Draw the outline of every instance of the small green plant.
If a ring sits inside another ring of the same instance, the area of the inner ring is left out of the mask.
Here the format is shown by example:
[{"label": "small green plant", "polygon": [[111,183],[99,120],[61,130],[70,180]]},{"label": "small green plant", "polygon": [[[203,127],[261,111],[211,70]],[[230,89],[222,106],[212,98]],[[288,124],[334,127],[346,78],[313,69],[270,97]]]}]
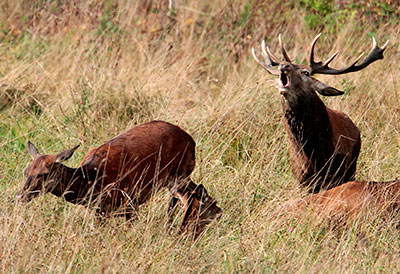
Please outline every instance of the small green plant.
[{"label": "small green plant", "polygon": [[311,29],[323,29],[326,31],[331,33],[336,31],[338,27],[342,27],[345,23],[350,22],[356,18],[360,24],[366,23],[368,24],[372,23],[377,25],[383,22],[387,22],[396,23],[400,18],[398,11],[399,6],[393,3],[389,0],[385,1],[376,1],[372,0],[366,1],[362,4],[356,1],[351,1],[339,4],[331,0],[300,0],[300,7],[306,11],[304,18],[304,21],[307,27]]},{"label": "small green plant", "polygon": [[335,22],[335,18],[333,13],[335,10],[333,3],[333,1],[329,0],[302,0],[299,5],[306,9],[306,14],[304,18],[305,24],[311,29],[319,29],[324,28],[330,30],[334,26]]},{"label": "small green plant", "polygon": [[341,85],[341,89],[344,93],[342,97],[342,100],[345,100],[348,95],[350,95],[351,91],[353,91],[355,89],[354,82],[353,80],[342,79]]},{"label": "small green plant", "polygon": [[113,0],[109,0],[105,2],[103,10],[103,15],[99,18],[99,22],[97,28],[97,35],[102,36],[110,36],[119,35],[121,34],[121,30],[118,23],[118,15],[116,11],[114,2]]}]

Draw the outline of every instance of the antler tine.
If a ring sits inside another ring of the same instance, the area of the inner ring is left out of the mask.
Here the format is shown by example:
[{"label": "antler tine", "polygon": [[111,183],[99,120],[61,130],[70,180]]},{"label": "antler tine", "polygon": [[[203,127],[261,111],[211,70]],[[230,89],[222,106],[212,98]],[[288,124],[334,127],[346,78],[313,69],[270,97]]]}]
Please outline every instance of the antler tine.
[{"label": "antler tine", "polygon": [[279,73],[279,71],[272,66],[280,65],[271,59],[268,53],[266,52],[265,47],[265,43],[263,40],[262,45],[263,56],[266,62],[267,63],[265,63],[258,58],[255,52],[254,46],[252,49],[252,55],[254,60],[272,75],[278,75]]},{"label": "antler tine", "polygon": [[323,66],[327,66],[330,62],[331,63],[334,58],[338,55],[339,51],[338,51],[332,55],[328,60],[324,62]]},{"label": "antler tine", "polygon": [[[373,45],[372,48],[375,49],[373,48],[377,47],[377,43],[375,37],[372,37],[373,41]],[[388,39],[384,45],[383,45],[381,49],[384,50],[385,50],[389,43],[389,41]]]},{"label": "antler tine", "polygon": [[352,67],[356,65],[360,59],[364,56],[365,52],[362,52],[355,60],[350,66],[347,67]]},{"label": "antler tine", "polygon": [[388,39],[384,45],[383,45],[381,49],[384,50],[385,50],[389,43],[389,41]]},{"label": "antler tine", "polygon": [[[314,63],[315,65],[314,56],[314,51],[315,45],[317,41],[321,35],[323,33],[319,33],[314,39],[312,42],[311,47],[309,61],[311,67]],[[333,56],[332,60],[334,58]]]},{"label": "antler tine", "polygon": [[266,51],[267,50],[269,56],[273,58],[278,64],[283,63],[270,49],[267,45]]},{"label": "antler tine", "polygon": [[362,54],[354,61],[348,66],[342,69],[330,68],[328,65],[333,59],[338,54],[336,53],[327,61],[323,64],[320,62],[314,62],[313,57],[313,45],[311,50],[310,59],[310,66],[313,74],[322,74],[339,75],[362,70],[370,64],[380,59],[383,59],[383,53],[387,46],[388,46],[389,40],[380,48],[377,44],[376,40],[373,36],[373,42],[372,49],[365,59],[361,63],[357,65],[359,61],[364,54]]},{"label": "antler tine", "polygon": [[377,42],[375,38],[376,37],[372,37],[373,43],[372,48],[375,48],[377,46]]},{"label": "antler tine", "polygon": [[271,57],[269,53],[268,54],[269,50],[269,48],[267,53],[265,42],[265,40],[263,40],[261,45],[262,53],[262,54],[264,58],[267,62],[268,64],[272,66],[276,66],[279,65],[279,62],[277,62],[271,59]]},{"label": "antler tine", "polygon": [[279,43],[282,54],[285,60],[286,61],[290,63],[291,63],[291,61],[283,45],[282,39],[281,38],[281,34],[279,34]]}]

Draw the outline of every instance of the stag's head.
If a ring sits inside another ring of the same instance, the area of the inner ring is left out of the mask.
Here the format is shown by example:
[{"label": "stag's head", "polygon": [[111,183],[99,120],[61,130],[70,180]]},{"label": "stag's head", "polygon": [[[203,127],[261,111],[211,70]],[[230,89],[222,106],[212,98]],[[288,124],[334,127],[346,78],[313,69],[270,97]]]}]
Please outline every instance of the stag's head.
[{"label": "stag's head", "polygon": [[375,38],[373,38],[373,48],[366,58],[362,62],[357,64],[363,55],[362,53],[351,65],[341,69],[330,68],[329,65],[339,52],[334,53],[326,62],[315,62],[314,57],[314,49],[317,41],[321,34],[318,34],[312,42],[308,65],[298,65],[293,63],[289,57],[282,42],[281,35],[279,35],[279,43],[284,61],[280,60],[265,44],[264,40],[261,45],[262,55],[265,61],[259,60],[253,47],[252,54],[255,61],[271,74],[279,76],[279,91],[288,102],[295,102],[300,97],[305,96],[316,91],[322,95],[327,96],[333,96],[342,95],[343,92],[324,83],[312,77],[315,74],[328,74],[335,75],[344,74],[361,70],[375,61],[383,58],[383,52],[387,46],[389,41],[388,40],[382,48],[378,47]]},{"label": "stag's head", "polygon": [[63,162],[70,158],[79,145],[71,149],[68,149],[55,155],[41,155],[36,147],[28,140],[28,151],[34,160],[23,170],[26,181],[21,191],[17,195],[17,199],[21,202],[29,202],[34,198],[50,191],[60,179],[60,174],[59,172]]}]

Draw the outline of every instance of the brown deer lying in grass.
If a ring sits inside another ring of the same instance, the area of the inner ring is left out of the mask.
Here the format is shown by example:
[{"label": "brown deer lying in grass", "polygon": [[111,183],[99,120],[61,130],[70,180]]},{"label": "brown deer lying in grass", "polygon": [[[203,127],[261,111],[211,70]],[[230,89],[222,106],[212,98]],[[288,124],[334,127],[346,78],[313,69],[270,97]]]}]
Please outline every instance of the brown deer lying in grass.
[{"label": "brown deer lying in grass", "polygon": [[[78,146],[64,151],[55,155],[41,155],[32,143],[28,141],[28,150],[34,161],[23,171],[27,181],[17,197],[21,202],[28,202],[38,196],[49,192],[74,204],[80,204],[95,208],[98,213],[107,214],[122,208],[126,217],[130,219],[137,206],[147,201],[155,191],[164,186],[168,186],[174,196],[168,211],[171,216],[178,197],[179,199],[193,206],[185,206],[185,215],[192,216],[197,215],[200,221],[208,222],[220,215],[222,211],[204,189],[202,185],[198,187],[188,178],[195,166],[195,143],[191,136],[177,126],[161,121],[153,121],[135,127],[117,136],[97,148],[91,150],[84,158],[79,167],[71,168],[61,164],[70,158]],[[187,226],[193,223],[199,223],[197,219],[189,218],[181,226]],[[191,195],[194,190],[198,191],[199,195]],[[195,232],[201,231],[199,225]],[[201,207],[193,204],[201,204]]]},{"label": "brown deer lying in grass", "polygon": [[314,215],[324,220],[330,220],[344,222],[350,224],[360,217],[367,217],[368,214],[372,214],[369,217],[376,218],[378,217],[388,222],[400,222],[400,181],[379,182],[351,181],[334,188],[318,193],[309,195],[296,204],[294,210],[299,213],[306,211],[312,211]]},{"label": "brown deer lying in grass", "polygon": [[338,53],[336,53],[324,63],[314,61],[314,50],[315,44],[321,34],[318,34],[312,43],[309,61],[310,65],[299,65],[292,63],[282,43],[281,36],[279,36],[279,42],[284,61],[279,60],[262,41],[261,49],[265,61],[261,61],[256,55],[254,49],[252,51],[254,59],[271,74],[279,76],[279,90],[282,96],[282,105],[284,116],[284,125],[289,138],[290,146],[289,150],[291,167],[294,175],[301,185],[307,187],[310,192],[318,192],[322,189],[328,189],[354,179],[357,161],[361,145],[360,133],[357,127],[346,114],[328,108],[317,95],[315,91],[325,96],[336,96],[344,93],[319,81],[311,76],[315,74],[327,74],[336,75],[359,71],[376,61],[383,58],[383,54],[388,42],[380,49],[373,38],[373,49],[361,63],[357,64],[361,57],[344,69],[335,69],[328,66]]}]

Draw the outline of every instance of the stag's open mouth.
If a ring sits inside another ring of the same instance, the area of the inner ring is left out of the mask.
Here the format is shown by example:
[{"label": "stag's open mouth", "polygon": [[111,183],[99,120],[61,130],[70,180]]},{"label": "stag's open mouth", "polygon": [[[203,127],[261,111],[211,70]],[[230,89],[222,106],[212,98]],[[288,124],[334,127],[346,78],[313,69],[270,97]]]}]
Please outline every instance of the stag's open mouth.
[{"label": "stag's open mouth", "polygon": [[280,73],[280,86],[281,88],[285,88],[289,87],[290,83],[289,77],[287,76],[286,72],[282,71]]}]

